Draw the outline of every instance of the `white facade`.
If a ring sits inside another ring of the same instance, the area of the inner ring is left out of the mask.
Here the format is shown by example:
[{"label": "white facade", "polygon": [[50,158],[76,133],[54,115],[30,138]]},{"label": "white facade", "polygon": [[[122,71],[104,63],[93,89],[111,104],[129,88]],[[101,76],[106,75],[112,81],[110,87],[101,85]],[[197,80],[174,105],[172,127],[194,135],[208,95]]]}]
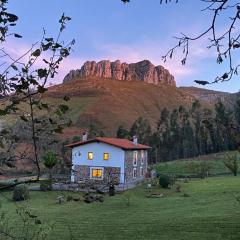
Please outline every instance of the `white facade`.
[{"label": "white facade", "polygon": [[[124,183],[124,169],[125,155],[125,151],[122,149],[105,143],[99,142],[93,142],[87,144],[81,145],[73,148],[72,151],[72,161],[73,167],[74,169],[74,165],[83,165],[91,167],[118,167],[121,169],[120,172],[120,183]],[[93,159],[91,160],[88,159],[88,155],[89,151],[93,153]],[[109,154],[109,158],[108,160],[104,160],[104,153],[108,153]],[[74,181],[74,174],[73,173],[70,180]]]}]

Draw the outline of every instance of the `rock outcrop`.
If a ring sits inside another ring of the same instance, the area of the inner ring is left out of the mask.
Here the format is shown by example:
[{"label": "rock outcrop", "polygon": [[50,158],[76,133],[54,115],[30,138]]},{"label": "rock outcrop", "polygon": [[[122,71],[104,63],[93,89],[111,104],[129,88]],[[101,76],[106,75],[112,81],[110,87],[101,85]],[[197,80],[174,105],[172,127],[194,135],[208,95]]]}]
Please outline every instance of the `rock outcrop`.
[{"label": "rock outcrop", "polygon": [[169,72],[168,70],[161,66],[157,66],[153,65],[150,61],[146,60],[135,63],[128,64],[126,63],[122,63],[118,60],[114,62],[111,62],[107,60],[102,61],[98,62],[93,61],[89,61],[85,62],[81,69],[75,70],[71,70],[65,77],[63,82],[67,82],[79,78],[92,77],[113,79],[120,80],[128,81],[132,81],[136,80],[154,84],[158,85],[161,84],[166,85],[177,86],[173,76]]}]

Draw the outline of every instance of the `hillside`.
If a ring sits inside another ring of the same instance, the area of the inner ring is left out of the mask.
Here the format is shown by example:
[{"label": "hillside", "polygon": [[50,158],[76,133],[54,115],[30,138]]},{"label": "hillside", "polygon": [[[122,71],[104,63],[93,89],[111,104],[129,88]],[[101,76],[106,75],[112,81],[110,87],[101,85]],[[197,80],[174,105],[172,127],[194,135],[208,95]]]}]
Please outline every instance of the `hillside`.
[{"label": "hillside", "polygon": [[165,107],[170,109],[180,106],[178,105],[189,106],[196,98],[172,86],[162,85],[157,86],[152,84],[148,84],[144,82],[136,81],[115,81],[108,79],[84,78],[86,79],[79,79],[59,85],[50,88],[46,95],[48,101],[54,102],[58,98],[60,98],[67,94],[72,99],[69,101],[70,111],[69,113],[76,128],[85,128],[92,124],[102,128],[105,133],[112,136],[115,135],[117,127],[122,124],[125,127],[129,128],[140,115],[148,119],[153,127],[154,127],[160,116],[160,111]]},{"label": "hillside", "polygon": [[[204,107],[213,108],[214,104],[221,99],[227,106],[232,107],[233,103],[236,99],[236,94],[232,94],[193,87],[183,87],[177,88],[174,78],[169,71],[162,66],[155,66],[150,61],[145,60],[135,63],[122,63],[118,60],[112,63],[108,60],[104,60],[99,62],[91,61],[87,61],[83,66],[78,69],[70,71],[65,77],[62,84],[57,85],[50,87],[44,95],[45,100],[51,104],[55,105],[66,95],[70,97],[69,105],[70,109],[67,116],[71,118],[73,124],[71,128],[65,129],[63,139],[70,138],[81,134],[81,130],[93,125],[104,132],[107,136],[115,136],[117,128],[122,125],[126,128],[130,128],[134,121],[141,116],[148,119],[153,129],[156,127],[156,123],[159,119],[161,110],[166,107],[171,110],[180,106],[190,107],[193,102],[198,99]],[[14,123],[16,117],[14,116],[7,119],[7,123]]]},{"label": "hillside", "polygon": [[[117,128],[121,125],[129,129],[137,118],[141,116],[148,119],[153,129],[156,127],[156,123],[159,119],[161,110],[165,107],[171,110],[180,106],[190,107],[193,102],[198,99],[204,107],[213,108],[215,103],[220,100],[224,102],[228,107],[232,107],[236,98],[236,94],[215,91],[193,87],[183,87],[177,88],[174,82],[172,83],[167,80],[175,78],[165,69],[161,66],[155,66],[150,62],[146,60],[138,63],[128,64],[118,62],[102,61],[98,63],[94,62],[87,62],[82,66],[80,70],[71,70],[64,79],[63,83],[50,87],[44,95],[45,100],[51,104],[55,105],[66,95],[70,97],[69,105],[70,109],[67,116],[73,121],[72,127],[64,130],[64,134],[60,137],[63,139],[70,139],[74,136],[81,135],[81,130],[93,125],[98,129],[103,131],[107,136],[115,136]],[[6,122],[11,125],[15,122],[16,116],[8,116]],[[150,79],[154,77],[159,80],[154,82]],[[117,78],[108,78],[114,76]],[[134,80],[137,76],[138,80]],[[100,75],[105,77],[99,77]]]},{"label": "hillside", "polygon": [[[165,107],[170,110],[177,108],[181,105],[187,108],[191,106],[194,101],[198,99],[204,107],[213,108],[215,103],[219,100],[232,107],[236,98],[236,94],[225,93],[198,88],[190,87],[184,87],[178,88],[173,85],[165,84],[153,84],[148,82],[136,80],[131,81],[101,78],[97,77],[76,77],[61,84],[50,87],[43,97],[43,101],[55,105],[59,104],[64,96],[69,96],[70,100],[66,103],[70,106],[66,117],[71,119],[73,123],[71,127],[64,129],[63,134],[59,135],[63,141],[67,140],[72,141],[74,136],[80,136],[83,130],[89,128],[92,124],[98,129],[104,132],[106,136],[116,136],[116,132],[120,124],[129,129],[137,118],[141,116],[149,120],[153,130],[155,130],[157,121],[159,120],[161,110]],[[5,120],[5,124],[12,126],[18,118],[14,115],[8,115]],[[17,171],[25,171],[30,162],[26,162],[18,165]],[[28,107],[21,105],[25,112],[28,112]],[[23,141],[24,148],[20,146],[23,150],[27,147]],[[8,173],[12,175],[12,170]]]},{"label": "hillside", "polygon": [[52,102],[56,102],[58,98],[68,95],[71,99],[69,102],[70,110],[69,115],[73,122],[73,127],[64,131],[69,137],[78,132],[80,128],[87,128],[92,124],[102,129],[106,135],[114,136],[119,125],[129,128],[136,119],[140,116],[148,119],[154,129],[160,116],[160,111],[165,107],[171,109],[181,106],[190,107],[193,101],[197,99],[206,107],[213,108],[214,104],[220,100],[231,107],[236,98],[236,94],[224,93],[198,88],[189,87],[179,88],[167,85],[156,85],[138,81],[120,81],[109,79],[101,79],[93,77],[87,78],[76,78],[72,81],[51,87],[46,94],[48,101]]},{"label": "hillside", "polygon": [[237,93],[233,94],[226,92],[215,91],[207,89],[200,88],[194,87],[180,87],[179,89],[183,91],[183,92],[191,95],[195,97],[201,101],[206,102],[212,105],[213,105],[219,101],[222,101],[227,107],[232,108],[237,97]]}]

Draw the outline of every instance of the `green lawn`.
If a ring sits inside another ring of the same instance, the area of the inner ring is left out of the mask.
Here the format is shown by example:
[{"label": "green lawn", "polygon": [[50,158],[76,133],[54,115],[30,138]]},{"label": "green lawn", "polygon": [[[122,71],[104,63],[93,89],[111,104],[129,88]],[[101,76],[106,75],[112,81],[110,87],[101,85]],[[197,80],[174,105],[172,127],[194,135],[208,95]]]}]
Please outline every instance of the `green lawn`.
[{"label": "green lawn", "polygon": [[[198,175],[197,171],[193,167],[193,165],[197,164],[204,161],[208,164],[209,168],[208,172],[209,176],[216,176],[228,174],[232,174],[231,173],[226,167],[225,168],[224,161],[226,157],[224,153],[217,153],[219,154],[215,154],[203,156],[199,158],[196,158],[184,160],[179,160],[167,162],[160,163],[155,166],[159,174],[172,174],[176,175],[180,177],[189,176],[196,176]],[[240,164],[240,158],[239,160],[239,166]]]},{"label": "green lawn", "polygon": [[[31,209],[33,213],[38,215],[43,223],[54,224],[54,229],[49,239],[65,240],[70,239],[70,228],[74,239],[78,240],[83,239],[142,239],[191,240],[227,240],[240,239],[240,205],[232,195],[240,196],[240,177],[222,177],[220,178],[211,178],[204,180],[193,180],[187,183],[180,183],[182,192],[178,193],[174,190],[164,190],[158,187],[150,191],[164,193],[164,198],[146,198],[147,191],[143,185],[126,193],[130,195],[130,206],[126,206],[126,200],[123,194],[118,194],[113,197],[106,197],[105,202],[101,203],[86,204],[82,201],[78,202],[67,202],[61,205],[56,203],[57,192],[31,192],[31,198],[27,204]],[[2,207],[13,219],[11,224],[17,229],[18,221],[15,216],[15,210],[16,206],[10,200],[2,199]],[[183,197],[183,193],[187,193],[190,197]],[[10,197],[10,193],[5,193],[6,197]],[[23,205],[27,203],[19,203],[19,205]]]}]

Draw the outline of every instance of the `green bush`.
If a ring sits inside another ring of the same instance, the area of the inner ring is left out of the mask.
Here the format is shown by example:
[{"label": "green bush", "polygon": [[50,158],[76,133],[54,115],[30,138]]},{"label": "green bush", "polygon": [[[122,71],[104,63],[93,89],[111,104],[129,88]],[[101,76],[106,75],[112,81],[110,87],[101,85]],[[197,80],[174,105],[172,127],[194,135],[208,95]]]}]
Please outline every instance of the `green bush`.
[{"label": "green bush", "polygon": [[52,185],[50,180],[44,180],[46,181],[41,181],[40,184],[40,190],[43,191],[51,191],[52,189]]},{"label": "green bush", "polygon": [[73,200],[73,197],[70,195],[68,195],[66,200],[68,201],[68,202]]},{"label": "green bush", "polygon": [[15,186],[13,190],[13,194],[12,199],[15,201],[22,201],[30,198],[28,186],[25,184],[22,184]]},{"label": "green bush", "polygon": [[234,176],[237,176],[238,168],[239,167],[238,164],[239,166],[238,161],[239,157],[238,153],[234,153],[236,154],[230,154],[232,155],[226,154],[226,160],[224,160],[224,163],[225,167],[229,169]]},{"label": "green bush", "polygon": [[171,183],[170,178],[167,176],[163,175],[159,177],[159,182],[160,186],[164,188],[168,188],[170,183]]}]

